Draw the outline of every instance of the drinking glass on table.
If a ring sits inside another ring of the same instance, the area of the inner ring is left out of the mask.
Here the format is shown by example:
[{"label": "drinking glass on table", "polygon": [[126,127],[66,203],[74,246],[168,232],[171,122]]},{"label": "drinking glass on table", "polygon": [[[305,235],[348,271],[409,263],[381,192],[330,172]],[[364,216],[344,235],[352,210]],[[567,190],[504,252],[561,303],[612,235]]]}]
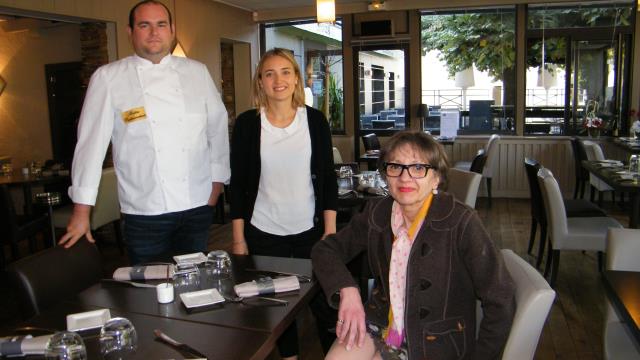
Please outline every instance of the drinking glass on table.
[{"label": "drinking glass on table", "polygon": [[220,250],[215,250],[208,253],[207,257],[206,268],[207,272],[214,278],[226,278],[230,276],[232,269],[231,259],[229,255],[226,251]]},{"label": "drinking glass on table", "polygon": [[136,351],[137,347],[137,334],[134,326],[127,318],[117,317],[109,320],[102,326],[99,337],[100,351],[105,359],[123,359],[127,358],[129,354]]},{"label": "drinking glass on table", "polygon": [[351,190],[353,187],[353,171],[351,167],[349,166],[341,166],[339,170],[338,177],[339,175],[338,182],[338,188],[344,190]]},{"label": "drinking glass on table", "polygon": [[63,331],[55,333],[49,340],[44,353],[46,360],[86,360],[87,358],[86,348],[83,340],[76,332]]}]

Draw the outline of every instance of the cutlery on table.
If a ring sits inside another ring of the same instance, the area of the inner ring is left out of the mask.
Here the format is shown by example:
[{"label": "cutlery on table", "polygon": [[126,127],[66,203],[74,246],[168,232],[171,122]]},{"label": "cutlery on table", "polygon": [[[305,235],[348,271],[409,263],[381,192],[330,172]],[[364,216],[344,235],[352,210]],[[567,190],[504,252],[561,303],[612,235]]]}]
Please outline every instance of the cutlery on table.
[{"label": "cutlery on table", "polygon": [[277,303],[277,305],[282,305],[286,306],[288,305],[288,301],[287,300],[268,297],[259,296],[248,298],[246,298],[238,296],[229,296],[223,295],[224,299],[229,302],[236,303],[242,303],[248,305],[252,305],[254,304],[245,303],[244,300],[247,299],[258,299],[267,301],[271,301]]},{"label": "cutlery on table", "polygon": [[258,273],[273,276],[295,276],[298,278],[299,282],[304,283],[311,282],[311,277],[309,276],[293,273],[277,271],[269,270],[264,270],[248,268],[245,271]]},{"label": "cutlery on table", "polygon": [[172,338],[167,335],[160,330],[155,328],[154,332],[155,336],[164,342],[178,349],[179,350],[198,357],[207,359],[207,356],[190,346],[186,344],[179,342]]},{"label": "cutlery on table", "polygon": [[156,285],[136,282],[125,280],[119,280],[107,278],[106,278],[101,280],[101,281],[106,282],[110,282],[126,284],[136,287],[141,288],[156,288]]}]

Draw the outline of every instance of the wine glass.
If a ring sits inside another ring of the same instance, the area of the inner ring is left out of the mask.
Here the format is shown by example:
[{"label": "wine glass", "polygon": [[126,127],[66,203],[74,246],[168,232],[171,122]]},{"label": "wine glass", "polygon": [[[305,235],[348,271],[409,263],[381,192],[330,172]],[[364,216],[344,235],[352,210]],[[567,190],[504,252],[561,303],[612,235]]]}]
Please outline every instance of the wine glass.
[{"label": "wine glass", "polygon": [[229,255],[226,251],[220,250],[215,250],[208,253],[207,258],[207,269],[214,278],[225,278],[229,277],[232,271],[231,263],[231,259]]},{"label": "wine glass", "polygon": [[46,360],[87,360],[87,355],[86,348],[83,340],[77,333],[68,331],[62,331],[54,334],[47,343],[44,354]]},{"label": "wine glass", "polygon": [[133,352],[137,349],[137,334],[134,326],[127,318],[117,317],[109,320],[102,326],[99,337],[100,351],[105,359],[123,359],[127,357],[127,355]]}]

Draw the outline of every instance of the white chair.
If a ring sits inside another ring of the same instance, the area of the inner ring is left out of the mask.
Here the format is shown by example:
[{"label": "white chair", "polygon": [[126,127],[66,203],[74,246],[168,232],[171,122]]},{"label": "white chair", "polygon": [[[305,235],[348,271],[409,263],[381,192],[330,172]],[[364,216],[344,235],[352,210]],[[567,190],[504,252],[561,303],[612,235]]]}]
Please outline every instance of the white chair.
[{"label": "white chair", "polygon": [[611,217],[591,217],[567,218],[564,202],[558,183],[549,169],[541,168],[537,175],[541,190],[549,227],[549,237],[551,245],[548,249],[547,264],[545,270],[545,277],[549,272],[551,263],[551,271],[550,284],[554,288],[559,266],[560,250],[576,250],[597,251],[600,265],[602,261],[602,253],[605,249],[605,240],[608,228],[622,228],[621,224]]},{"label": "white chair", "polygon": [[[500,136],[494,133],[489,139],[486,146],[485,151],[487,157],[482,171],[482,175],[486,180],[487,191],[489,206],[491,205],[492,194],[491,185],[494,169],[497,165],[498,151],[500,139]],[[471,171],[472,162],[468,161],[460,161],[455,163],[454,168],[460,169],[462,170]]]},{"label": "white chair", "polygon": [[[591,189],[591,201],[594,202],[594,189],[598,191],[598,202],[601,207],[602,201],[602,193],[606,191],[612,192],[612,198],[615,202],[615,193],[612,188],[603,181],[593,174],[591,173],[589,174]],[[583,142],[587,157],[587,160],[592,161],[598,161],[605,160],[604,154],[599,144],[591,141],[583,141]]]},{"label": "white chair", "polygon": [[502,355],[502,360],[527,360],[533,359],[541,332],[555,297],[555,292],[535,268],[510,249],[501,250],[505,264],[516,286],[516,310],[509,336]]},{"label": "white chair", "polygon": [[[119,205],[117,180],[115,170],[112,166],[111,168],[103,169],[95,205],[92,209],[90,217],[90,227],[92,231],[111,223],[114,227],[118,247],[123,251],[120,221],[120,210]],[[73,205],[69,205],[53,211],[52,221],[56,228],[66,228],[73,211]]]},{"label": "white chair", "polygon": [[[640,272],[640,263],[638,260],[638,254],[640,254],[640,230],[636,229],[609,229],[607,236],[607,257],[606,266],[608,270],[629,271]],[[634,341],[626,328],[626,324],[621,322],[610,302],[606,300],[607,313],[605,321],[604,338],[604,359],[616,360],[640,359],[640,350],[635,346]]]},{"label": "white chair", "polygon": [[343,159],[342,158],[339,150],[337,147],[333,147],[333,160],[334,164],[343,163]]},{"label": "white chair", "polygon": [[482,178],[480,174],[459,169],[453,168],[449,170],[448,179],[448,186],[447,191],[455,196],[455,198],[466,204],[471,208],[475,208],[476,199],[480,182]]}]

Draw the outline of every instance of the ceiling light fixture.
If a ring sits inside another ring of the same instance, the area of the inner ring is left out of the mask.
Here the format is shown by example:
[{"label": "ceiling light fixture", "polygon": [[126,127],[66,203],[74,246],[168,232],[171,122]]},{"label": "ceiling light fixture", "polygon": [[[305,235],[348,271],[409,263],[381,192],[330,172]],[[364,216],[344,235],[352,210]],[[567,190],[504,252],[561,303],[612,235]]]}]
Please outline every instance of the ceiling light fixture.
[{"label": "ceiling light fixture", "polygon": [[386,10],[386,7],[384,1],[371,1],[373,2],[369,3],[368,8],[369,11],[375,11]]},{"label": "ceiling light fixture", "polygon": [[330,22],[335,22],[335,0],[316,0],[317,14],[317,23]]}]

